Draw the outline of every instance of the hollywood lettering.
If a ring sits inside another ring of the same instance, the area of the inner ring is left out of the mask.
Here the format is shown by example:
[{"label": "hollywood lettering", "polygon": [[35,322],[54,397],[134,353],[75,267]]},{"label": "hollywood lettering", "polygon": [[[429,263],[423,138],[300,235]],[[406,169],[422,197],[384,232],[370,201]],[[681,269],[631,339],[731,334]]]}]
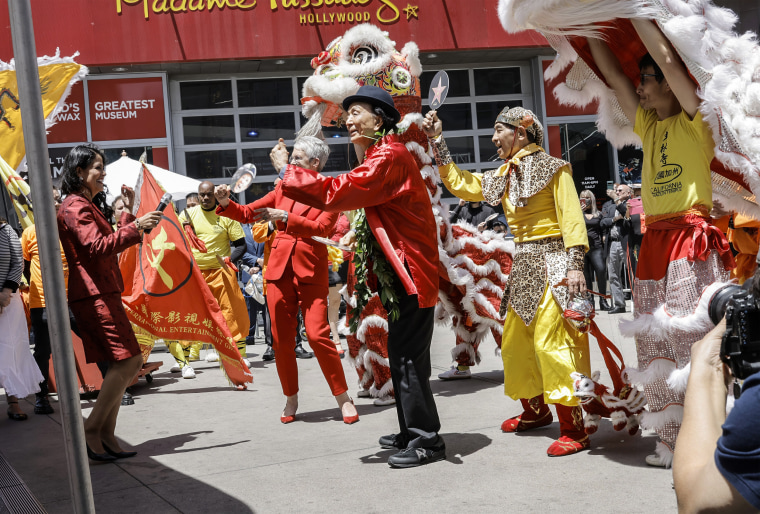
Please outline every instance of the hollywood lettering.
[{"label": "hollywood lettering", "polygon": [[136,119],[138,116],[138,111],[145,109],[153,109],[156,99],[144,99],[142,100],[134,100],[106,101],[96,102],[94,106],[95,110],[95,120],[101,120],[128,119]]},{"label": "hollywood lettering", "polygon": [[346,13],[318,13],[300,14],[299,21],[301,25],[330,24],[362,23],[370,21],[371,17],[370,12],[350,12]]}]

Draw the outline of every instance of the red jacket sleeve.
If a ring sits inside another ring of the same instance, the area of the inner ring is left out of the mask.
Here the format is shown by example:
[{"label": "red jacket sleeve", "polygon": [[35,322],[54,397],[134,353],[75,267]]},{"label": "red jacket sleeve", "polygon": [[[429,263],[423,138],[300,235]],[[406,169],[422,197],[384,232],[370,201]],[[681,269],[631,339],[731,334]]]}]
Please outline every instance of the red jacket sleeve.
[{"label": "red jacket sleeve", "polygon": [[216,213],[244,224],[254,223],[254,210],[263,207],[275,207],[275,191],[272,191],[263,197],[247,205],[241,205],[231,200],[225,209],[221,205],[217,206]]},{"label": "red jacket sleeve", "polygon": [[288,220],[285,232],[295,237],[307,238],[312,236],[329,237],[333,232],[340,213],[333,213],[324,211],[314,220],[312,220],[297,214],[291,213],[288,214]]},{"label": "red jacket sleeve", "polygon": [[[394,164],[397,156],[392,144],[375,150],[371,157],[348,173],[333,177],[323,176],[317,172],[288,164],[281,186],[285,196],[307,205],[331,212],[347,211],[379,205],[388,202],[404,190],[400,187],[406,178],[396,172]],[[400,165],[401,170],[407,169]]]},{"label": "red jacket sleeve", "polygon": [[[63,213],[62,219],[68,230],[82,252],[90,259],[116,255],[131,246],[140,242],[140,234],[133,222],[124,224],[116,231],[105,235],[99,227],[95,218],[97,214],[93,211],[94,207],[88,202],[82,201],[72,201]],[[126,212],[120,219],[120,224],[125,222],[131,214],[126,216]]]}]

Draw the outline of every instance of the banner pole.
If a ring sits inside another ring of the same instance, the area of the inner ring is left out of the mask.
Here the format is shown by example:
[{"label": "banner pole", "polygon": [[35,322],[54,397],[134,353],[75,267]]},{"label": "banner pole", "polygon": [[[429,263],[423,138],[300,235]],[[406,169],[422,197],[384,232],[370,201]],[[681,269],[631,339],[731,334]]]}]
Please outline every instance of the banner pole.
[{"label": "banner pole", "polygon": [[50,336],[57,387],[59,396],[64,437],[63,445],[66,455],[73,510],[77,513],[95,513],[92,488],[86,452],[75,359],[71,339],[68,306],[60,250],[49,163],[49,158],[34,35],[33,20],[30,0],[8,0],[12,38],[30,183],[33,193],[35,222],[40,256]]}]

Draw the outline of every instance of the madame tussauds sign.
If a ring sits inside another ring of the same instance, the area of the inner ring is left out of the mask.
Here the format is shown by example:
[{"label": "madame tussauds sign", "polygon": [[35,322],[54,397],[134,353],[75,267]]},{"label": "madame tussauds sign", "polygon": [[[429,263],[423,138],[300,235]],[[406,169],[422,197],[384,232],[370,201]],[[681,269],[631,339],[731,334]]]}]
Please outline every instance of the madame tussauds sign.
[{"label": "madame tussauds sign", "polygon": [[[376,20],[381,23],[388,24],[398,21],[401,12],[392,0],[269,0],[270,11],[275,12],[280,9],[289,10],[309,10],[299,17],[301,24],[313,24],[367,22],[371,21],[371,9],[376,5],[378,6],[374,13]],[[175,14],[219,11],[226,10],[252,11],[257,7],[257,0],[117,0],[117,13],[122,14],[124,8],[131,6],[142,6],[145,19],[149,19],[151,14]],[[407,20],[417,16],[417,6],[407,6]],[[358,11],[345,11],[350,7],[363,8]],[[332,8],[342,8],[339,12]]]}]

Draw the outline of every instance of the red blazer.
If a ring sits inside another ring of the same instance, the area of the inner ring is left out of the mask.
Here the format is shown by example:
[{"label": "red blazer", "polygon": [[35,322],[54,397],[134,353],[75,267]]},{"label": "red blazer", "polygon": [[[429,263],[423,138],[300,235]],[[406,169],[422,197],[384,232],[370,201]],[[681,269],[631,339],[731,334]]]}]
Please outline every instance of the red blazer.
[{"label": "red blazer", "polygon": [[364,208],[369,227],[408,294],[418,296],[418,303],[421,308],[436,306],[438,294],[438,279],[439,257],[437,228],[428,191],[420,172],[420,166],[407,148],[393,135],[386,137],[368,149],[363,163],[346,174],[330,177],[293,165],[288,165],[281,187],[286,196],[320,209],[337,212]]},{"label": "red blazer", "polygon": [[57,219],[60,239],[69,267],[68,298],[71,302],[93,296],[112,293],[121,293],[124,288],[118,262],[118,253],[131,246],[140,242],[141,235],[132,221],[136,218],[125,210],[119,221],[120,227],[115,233],[110,223],[99,209],[89,200],[81,194],[70,194],[64,199],[57,215]]},{"label": "red blazer", "polygon": [[328,285],[328,256],[326,246],[313,240],[310,236],[330,237],[340,213],[329,213],[297,202],[283,196],[279,183],[274,191],[247,205],[240,205],[230,200],[227,208],[217,207],[217,214],[224,216],[243,223],[252,223],[255,209],[267,207],[288,211],[288,224],[277,221],[278,232],[272,244],[265,275],[266,281],[275,281],[282,278],[284,270],[291,265],[299,282]]}]

